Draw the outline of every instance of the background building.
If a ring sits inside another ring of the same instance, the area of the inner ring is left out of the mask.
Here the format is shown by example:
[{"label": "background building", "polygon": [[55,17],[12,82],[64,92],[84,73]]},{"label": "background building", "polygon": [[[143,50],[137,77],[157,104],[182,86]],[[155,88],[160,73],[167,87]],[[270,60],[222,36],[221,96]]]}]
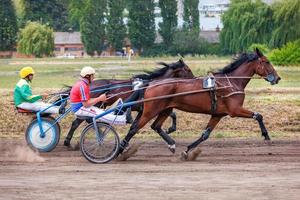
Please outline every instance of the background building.
[{"label": "background building", "polygon": [[84,46],[81,40],[80,32],[55,32],[54,35],[54,41],[55,49],[54,53],[56,57],[80,57],[84,56],[85,52],[84,51]]},{"label": "background building", "polygon": [[222,29],[223,25],[221,19],[221,15],[229,8],[230,2],[229,0],[213,0],[215,1],[207,0],[201,0],[199,4],[199,9],[200,23],[200,29],[206,31],[216,30],[217,28]]}]

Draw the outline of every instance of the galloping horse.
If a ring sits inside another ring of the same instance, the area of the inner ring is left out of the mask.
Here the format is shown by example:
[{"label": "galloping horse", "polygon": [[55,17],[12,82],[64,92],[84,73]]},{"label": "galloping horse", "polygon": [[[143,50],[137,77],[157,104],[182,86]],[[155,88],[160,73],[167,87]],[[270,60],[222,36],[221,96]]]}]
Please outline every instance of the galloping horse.
[{"label": "galloping horse", "polygon": [[[214,74],[216,81],[215,93],[217,97],[216,108],[214,112],[212,110],[212,98],[209,90],[203,90],[203,79],[199,78],[184,80],[179,79],[177,83],[172,79],[151,83],[156,85],[156,87],[148,87],[145,92],[144,97],[143,112],[139,114],[131,126],[129,132],[123,140],[120,147],[120,154],[128,144],[131,138],[148,122],[153,118],[164,111],[169,109],[176,108],[183,111],[194,113],[199,113],[210,114],[211,117],[204,131],[199,139],[188,145],[187,150],[181,154],[186,159],[190,150],[194,149],[202,142],[209,138],[210,134],[222,117],[229,115],[232,117],[252,118],[258,121],[262,135],[266,140],[270,140],[267,130],[264,125],[263,120],[263,116],[257,112],[253,112],[243,108],[243,104],[245,96],[244,89],[254,74],[259,75],[272,84],[277,84],[281,78],[280,78],[275,70],[266,57],[257,49],[254,54],[243,54],[234,62]],[[165,141],[170,145],[175,146],[175,141],[168,135],[161,132],[164,136]],[[163,117],[162,119],[152,126],[160,127],[163,122]],[[164,95],[169,95],[169,98],[162,99]],[[192,92],[194,91],[201,91],[199,92]],[[185,95],[178,95],[180,93]],[[150,101],[151,98],[155,100]]]},{"label": "galloping horse", "polygon": [[[102,79],[96,80],[92,82],[90,87],[92,92],[90,97],[97,97],[103,93],[107,92],[108,96],[113,96],[105,102],[104,106],[108,106],[113,104],[118,98],[122,98],[124,100],[129,97],[132,93],[132,82],[135,81],[131,79],[129,80],[117,80]],[[143,80],[144,82],[149,83],[154,80],[169,78],[193,78],[194,76],[190,68],[186,65],[182,59],[174,63],[168,64],[163,62],[157,63],[164,66],[163,68],[160,68],[152,72],[147,71],[143,74],[133,76],[134,79],[138,78]],[[73,136],[74,132],[85,119],[76,118],[73,122],[65,140],[65,145],[68,147]],[[164,116],[170,116],[173,120],[172,126],[168,130],[169,133],[176,130],[176,114],[172,113],[172,109],[170,109],[161,114]],[[132,108],[133,111],[137,111],[140,108],[136,106]],[[109,87],[116,88],[114,89],[109,89]],[[107,88],[107,90],[101,90]],[[158,129],[153,129],[156,131]]]}]

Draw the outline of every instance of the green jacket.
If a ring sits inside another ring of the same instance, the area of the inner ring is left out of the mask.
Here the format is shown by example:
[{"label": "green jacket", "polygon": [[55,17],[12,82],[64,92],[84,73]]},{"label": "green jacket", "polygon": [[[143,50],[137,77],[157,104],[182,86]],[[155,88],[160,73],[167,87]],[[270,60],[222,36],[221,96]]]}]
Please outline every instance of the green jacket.
[{"label": "green jacket", "polygon": [[15,106],[17,106],[24,102],[28,102],[32,103],[37,101],[38,100],[42,98],[42,96],[40,95],[32,95],[32,92],[31,87],[28,82],[24,79],[20,79],[18,83],[16,85],[14,91],[14,100]]}]

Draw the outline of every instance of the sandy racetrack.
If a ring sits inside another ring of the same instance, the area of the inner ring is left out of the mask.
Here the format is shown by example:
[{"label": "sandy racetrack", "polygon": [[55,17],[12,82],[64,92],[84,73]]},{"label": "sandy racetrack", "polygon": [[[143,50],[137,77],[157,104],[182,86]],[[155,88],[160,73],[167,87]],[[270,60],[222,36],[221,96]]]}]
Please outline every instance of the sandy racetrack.
[{"label": "sandy racetrack", "polygon": [[68,151],[60,145],[53,152],[40,154],[41,160],[16,160],[15,154],[6,151],[21,145],[22,141],[14,141],[1,138],[0,151],[0,199],[92,199],[96,198],[101,199],[243,199],[299,199],[300,193],[300,140],[275,139],[271,145],[265,144],[260,137],[256,139],[212,139],[201,146],[202,153],[194,162],[182,162],[179,158],[180,153],[191,140],[183,140],[177,139],[177,151],[174,156],[168,151],[165,144],[159,140],[146,140],[134,157],[124,162],[114,161],[108,164],[100,165],[92,164],[85,160],[78,151]]}]

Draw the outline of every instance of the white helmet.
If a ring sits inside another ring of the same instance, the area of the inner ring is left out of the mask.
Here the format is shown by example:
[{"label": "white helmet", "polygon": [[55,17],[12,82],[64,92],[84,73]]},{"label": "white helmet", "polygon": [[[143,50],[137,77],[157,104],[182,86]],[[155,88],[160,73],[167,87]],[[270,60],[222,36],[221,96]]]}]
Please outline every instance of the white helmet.
[{"label": "white helmet", "polygon": [[89,75],[95,74],[95,69],[89,66],[84,66],[86,67],[83,67],[80,73],[81,78],[82,77],[86,77],[84,76]]}]

